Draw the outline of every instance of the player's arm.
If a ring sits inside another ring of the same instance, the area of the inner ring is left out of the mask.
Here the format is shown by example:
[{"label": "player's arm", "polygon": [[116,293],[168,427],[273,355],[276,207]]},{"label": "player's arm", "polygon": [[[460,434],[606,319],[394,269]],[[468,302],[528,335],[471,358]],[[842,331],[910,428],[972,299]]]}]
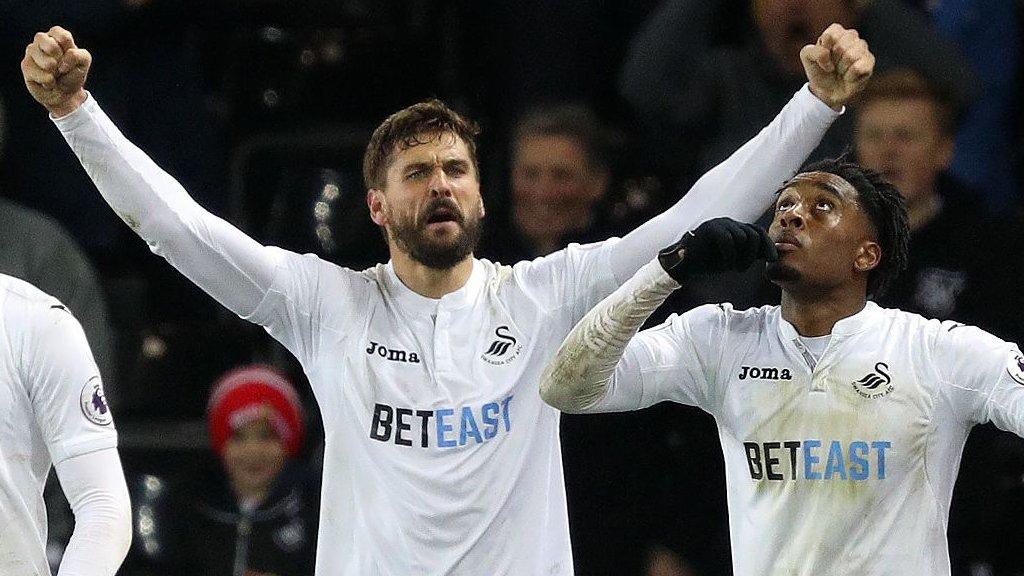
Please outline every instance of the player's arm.
[{"label": "player's arm", "polygon": [[99,576],[115,574],[130,546],[132,534],[132,520],[129,496],[117,450],[110,448],[62,460],[55,467],[59,481],[75,517],[75,527],[63,557],[57,576]]},{"label": "player's arm", "polygon": [[665,212],[642,225],[609,248],[611,267],[618,281],[623,282],[648,261],[651,251],[672,242],[681,230],[692,229],[705,220],[723,216],[742,221],[753,221],[771,205],[773,194],[783,182],[794,174],[817,145],[844,105],[863,89],[874,68],[874,57],[856,31],[834,24],[823,32],[816,45],[804,46],[800,55],[809,83],[801,89],[768,126],[724,161],[700,178],[683,198]]},{"label": "player's arm", "polygon": [[974,424],[991,422],[1001,429],[1024,437],[1024,357],[1017,345],[1002,340],[978,328],[950,322],[944,323],[935,357],[943,373],[939,390],[945,405],[949,407],[958,421],[968,428]]},{"label": "player's arm", "polygon": [[32,96],[47,109],[107,203],[151,248],[224,305],[241,316],[248,317],[262,300],[271,283],[279,252],[262,246],[225,221],[212,215],[197,204],[176,180],[161,169],[144,153],[125,138],[84,88],[92,57],[86,50],[77,47],[71,34],[62,28],[54,27],[47,32],[36,34],[21,63],[25,84]]},{"label": "player's arm", "polygon": [[565,339],[552,363],[546,368],[541,381],[541,396],[548,404],[565,412],[628,410],[646,407],[662,400],[672,399],[705,407],[707,368],[697,350],[714,339],[709,334],[716,326],[716,312],[700,309],[673,319],[667,325],[637,335],[638,329],[666,298],[692,275],[745,269],[757,259],[778,259],[775,247],[762,229],[725,218],[705,222],[671,246],[662,250],[657,259],[648,263],[614,292],[587,313]]},{"label": "player's arm", "polygon": [[117,437],[109,407],[105,401],[98,369],[80,325],[64,307],[54,302],[38,304],[37,310],[23,311],[27,333],[19,344],[19,374],[31,402],[36,423],[53,461],[62,487],[75,515],[75,527],[57,576],[113,576],[126,556],[131,541],[132,527],[130,501],[117,450]]}]

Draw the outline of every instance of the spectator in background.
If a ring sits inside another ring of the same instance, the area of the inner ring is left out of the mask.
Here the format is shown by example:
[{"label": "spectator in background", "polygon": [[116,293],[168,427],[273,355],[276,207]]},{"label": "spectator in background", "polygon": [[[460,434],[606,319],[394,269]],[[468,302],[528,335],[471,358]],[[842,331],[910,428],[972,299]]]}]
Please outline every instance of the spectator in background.
[{"label": "spectator in background", "polygon": [[[0,272],[25,280],[58,299],[69,308],[82,325],[103,379],[107,401],[116,408],[120,397],[116,371],[115,336],[109,320],[105,295],[94,267],[77,243],[57,221],[36,211],[7,200],[5,190],[0,189]],[[3,158],[6,139],[6,128],[4,102],[0,98],[0,162]]]},{"label": "spectator in background", "polygon": [[[652,13],[631,46],[619,82],[619,91],[651,134],[652,152],[664,160],[667,172],[686,181],[718,161],[759,130],[804,79],[797,55],[803,45],[814,41],[816,32],[833,22],[856,28],[862,37],[869,41],[876,56],[878,73],[896,67],[912,68],[948,90],[962,103],[971,99],[973,78],[967,60],[931,28],[926,17],[897,0],[750,0],[750,13],[755,31],[732,40],[713,37],[725,19],[735,21],[726,1],[666,0]],[[848,144],[851,126],[843,117],[835,124],[812,157],[838,155]]]},{"label": "spectator in background", "polygon": [[641,189],[629,198],[613,189],[613,154],[621,145],[621,135],[601,121],[591,108],[579,103],[564,103],[556,105],[534,108],[524,114],[515,127],[511,150],[511,202],[507,226],[499,230],[500,239],[490,243],[494,259],[503,262],[513,262],[549,254],[573,242],[589,242],[628,232],[632,223],[639,223],[649,199]]},{"label": "spectator in background", "polygon": [[[516,123],[510,148],[511,204],[505,227],[489,231],[500,235],[488,242],[488,256],[505,263],[547,255],[574,242],[586,243],[627,233],[640,219],[650,216],[645,209],[650,208],[652,192],[642,186],[618,185],[624,167],[621,136],[599,118],[591,108],[581,103],[565,103],[529,109]],[[641,451],[625,440],[621,430],[643,426],[661,431],[666,423],[650,414],[608,414],[587,418],[563,413],[560,424],[563,464],[570,489],[567,493],[575,570],[579,574],[635,574],[643,562],[648,526],[658,503],[650,501],[650,472],[666,465],[660,444]],[[597,461],[591,456],[597,445],[608,457]],[[633,486],[636,490],[622,491],[621,486]]]},{"label": "spectator in background", "polygon": [[917,73],[907,70],[894,70],[875,78],[865,91],[856,108],[855,150],[861,164],[880,173],[896,186],[906,201],[911,231],[909,267],[879,301],[880,305],[915,312],[930,318],[948,318],[979,326],[1011,340],[1019,340],[1023,334],[1015,330],[1010,334],[999,320],[1017,298],[1001,292],[994,276],[1007,273],[995,258],[1005,258],[1016,242],[992,233],[1005,227],[988,223],[980,194],[947,173],[954,155],[958,112],[953,100],[939,88]]},{"label": "spectator in background", "polygon": [[607,156],[609,144],[607,132],[591,110],[581,105],[563,105],[558,107],[534,110],[521,121],[516,130],[513,150],[512,175],[512,218],[515,228],[526,245],[526,251],[532,256],[546,255],[564,247],[568,239],[590,230],[598,218],[595,208],[606,196],[610,187],[611,172]]},{"label": "spectator in background", "polygon": [[215,384],[209,400],[208,417],[212,447],[219,457],[221,466],[202,475],[198,482],[185,491],[184,515],[174,529],[179,532],[180,548],[172,557],[180,573],[245,576],[307,576],[313,572],[316,543],[319,492],[299,457],[305,436],[304,412],[295,389],[283,374],[268,366],[250,365],[228,372]]}]

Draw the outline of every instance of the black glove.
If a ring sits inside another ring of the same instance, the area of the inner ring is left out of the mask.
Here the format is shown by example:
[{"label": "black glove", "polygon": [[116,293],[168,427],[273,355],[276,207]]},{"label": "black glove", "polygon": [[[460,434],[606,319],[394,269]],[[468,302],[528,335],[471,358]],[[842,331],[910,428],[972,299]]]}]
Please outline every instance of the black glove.
[{"label": "black glove", "polygon": [[747,269],[756,259],[778,260],[778,253],[776,247],[765,231],[753,225],[722,217],[704,222],[694,230],[688,232],[676,243],[660,252],[659,261],[664,270],[676,281],[682,283],[685,278],[697,274],[707,274],[734,270],[741,271]]}]

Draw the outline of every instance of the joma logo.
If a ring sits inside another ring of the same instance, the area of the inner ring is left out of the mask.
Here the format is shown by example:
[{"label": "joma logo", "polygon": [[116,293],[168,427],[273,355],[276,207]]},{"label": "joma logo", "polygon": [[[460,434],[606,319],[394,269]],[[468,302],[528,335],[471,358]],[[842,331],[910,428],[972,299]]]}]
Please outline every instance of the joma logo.
[{"label": "joma logo", "polygon": [[787,368],[780,369],[776,367],[763,367],[741,366],[741,371],[738,377],[741,380],[747,379],[780,380],[792,380],[791,371]]},{"label": "joma logo", "polygon": [[370,355],[377,355],[387,360],[397,362],[420,363],[421,361],[416,352],[408,352],[403,350],[389,349],[375,342],[371,341],[370,346],[366,349],[366,353]]}]

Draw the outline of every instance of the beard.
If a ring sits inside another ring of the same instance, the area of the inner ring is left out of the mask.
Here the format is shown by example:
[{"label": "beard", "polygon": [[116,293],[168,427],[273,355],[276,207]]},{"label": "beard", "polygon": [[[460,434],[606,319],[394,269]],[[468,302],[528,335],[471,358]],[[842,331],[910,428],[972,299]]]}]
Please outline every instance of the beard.
[{"label": "beard", "polygon": [[[454,202],[446,199],[436,199],[425,207],[420,218],[406,220],[396,224],[390,230],[390,235],[398,247],[404,251],[415,261],[429,268],[440,270],[450,269],[470,255],[475,251],[480,239],[482,230],[482,220],[477,213],[470,215],[463,215]],[[431,237],[427,229],[427,218],[432,212],[441,207],[449,207],[458,214],[455,222],[460,229],[453,238],[441,240]]]},{"label": "beard", "polygon": [[765,277],[774,284],[793,283],[800,281],[802,277],[801,273],[797,270],[778,261],[767,263],[765,270]]}]

